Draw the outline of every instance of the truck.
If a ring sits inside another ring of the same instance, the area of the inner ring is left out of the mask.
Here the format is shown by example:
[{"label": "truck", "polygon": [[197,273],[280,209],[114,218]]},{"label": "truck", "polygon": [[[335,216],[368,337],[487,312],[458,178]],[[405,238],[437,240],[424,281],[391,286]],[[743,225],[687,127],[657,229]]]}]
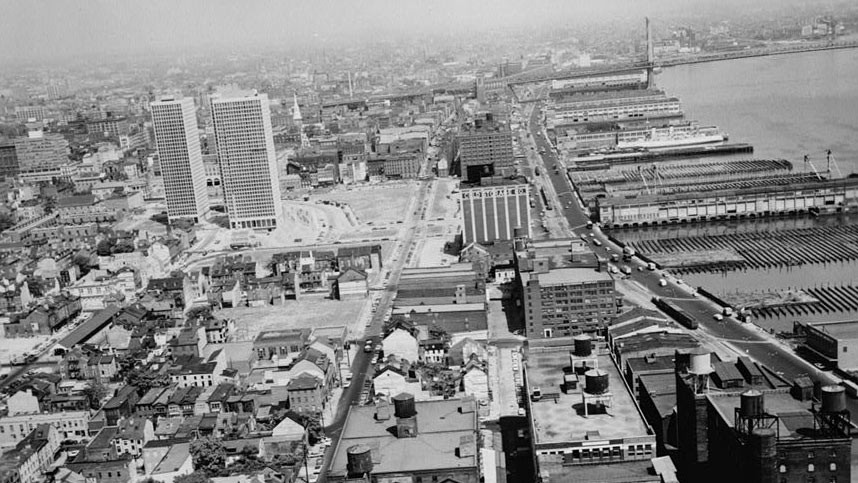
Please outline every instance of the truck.
[{"label": "truck", "polygon": [[728,317],[733,315],[733,308],[728,306],[723,308],[722,313],[724,316],[728,316]]},{"label": "truck", "polygon": [[619,260],[619,255],[615,253],[610,255],[612,256],[610,257],[612,262],[618,262]]},{"label": "truck", "polygon": [[632,271],[630,267],[628,266],[623,266],[622,271],[623,273],[627,275],[631,275]]},{"label": "truck", "polygon": [[630,261],[635,254],[635,250],[634,249],[629,247],[630,246],[625,246],[623,249],[623,260],[626,261]]},{"label": "truck", "polygon": [[657,270],[656,269],[656,267],[654,263],[652,262],[648,262],[647,265],[647,269],[651,271]]}]

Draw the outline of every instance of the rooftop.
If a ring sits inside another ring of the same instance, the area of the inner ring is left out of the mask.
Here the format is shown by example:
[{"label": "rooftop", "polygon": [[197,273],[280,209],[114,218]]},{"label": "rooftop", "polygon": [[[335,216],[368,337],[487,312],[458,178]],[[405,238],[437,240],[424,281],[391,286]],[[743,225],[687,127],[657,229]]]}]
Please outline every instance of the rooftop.
[{"label": "rooftop", "polygon": [[[541,400],[531,402],[531,416],[536,446],[591,440],[594,433],[600,439],[612,439],[647,436],[650,432],[618,370],[607,353],[594,353],[588,358],[579,358],[573,355],[569,346],[550,348],[546,347],[535,350],[532,345],[527,357],[526,371],[528,392],[532,393],[535,388],[539,388],[542,395]],[[614,399],[605,413],[600,413],[590,406],[589,415],[584,415],[583,398],[584,377],[581,373],[577,387],[564,392],[564,375],[576,373],[570,368],[574,359],[576,366],[586,363],[589,368],[597,367],[608,375],[608,390]]]},{"label": "rooftop", "polygon": [[839,322],[822,322],[809,324],[809,325],[830,336],[841,340],[858,339],[858,321],[843,321]]},{"label": "rooftop", "polygon": [[[764,405],[766,413],[779,416],[779,432],[780,438],[802,438],[813,433],[814,423],[814,417],[810,411],[811,401],[801,401],[794,399],[788,392],[765,392],[764,397]],[[727,395],[709,395],[708,400],[712,406],[729,427],[733,427],[735,422],[735,409],[741,406],[741,393],[737,392]]]},{"label": "rooftop", "polygon": [[[476,432],[478,427],[477,416],[472,399],[450,399],[452,400],[421,401],[415,402],[418,432],[416,437],[398,439],[395,435],[396,422],[391,405],[389,419],[379,421],[375,417],[376,408],[372,406],[350,406],[340,442],[336,448],[329,472],[335,478],[346,474],[347,449],[355,445],[361,444],[371,447],[374,466],[373,471],[376,475],[399,472],[414,472],[431,469],[436,470],[447,468],[473,468],[478,465],[477,456]],[[466,456],[460,456],[458,448],[463,445],[467,447]]]},{"label": "rooftop", "polygon": [[538,279],[541,286],[591,283],[596,282],[613,281],[612,277],[605,271],[599,272],[591,268],[558,268],[545,273],[538,274]]}]

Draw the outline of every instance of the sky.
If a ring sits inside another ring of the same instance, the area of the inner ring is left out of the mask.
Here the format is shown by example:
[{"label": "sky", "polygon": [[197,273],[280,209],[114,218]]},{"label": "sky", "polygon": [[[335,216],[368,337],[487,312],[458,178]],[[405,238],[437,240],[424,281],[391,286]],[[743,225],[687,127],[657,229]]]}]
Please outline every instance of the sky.
[{"label": "sky", "polygon": [[[267,0],[0,0],[0,59],[25,59],[36,60],[74,56],[206,48],[211,46],[226,47],[293,45],[315,39],[335,37],[357,41],[368,40],[394,32],[413,35],[480,31],[486,29],[598,18],[606,22],[618,15],[658,15],[693,9],[702,4],[742,4],[743,0]],[[784,0],[762,0],[776,5]]]}]

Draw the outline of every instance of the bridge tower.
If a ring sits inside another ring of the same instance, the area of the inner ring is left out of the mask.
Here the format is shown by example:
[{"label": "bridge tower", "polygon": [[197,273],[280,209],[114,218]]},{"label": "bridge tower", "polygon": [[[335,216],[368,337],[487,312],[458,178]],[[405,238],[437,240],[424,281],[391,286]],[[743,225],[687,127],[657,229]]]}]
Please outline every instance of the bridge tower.
[{"label": "bridge tower", "polygon": [[646,26],[646,46],[647,78],[647,88],[649,89],[654,86],[654,71],[653,67],[654,61],[654,47],[653,43],[651,23],[649,18],[645,16]]}]

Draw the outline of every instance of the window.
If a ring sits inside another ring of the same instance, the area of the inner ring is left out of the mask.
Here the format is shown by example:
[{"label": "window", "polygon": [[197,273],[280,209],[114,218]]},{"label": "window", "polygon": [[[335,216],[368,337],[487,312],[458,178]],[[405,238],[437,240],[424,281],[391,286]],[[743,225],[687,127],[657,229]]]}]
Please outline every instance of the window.
[{"label": "window", "polygon": [[844,346],[843,349],[843,351],[841,352],[846,353],[848,348],[848,347]]},{"label": "window", "polygon": [[836,471],[837,469],[837,464],[833,462],[831,464],[830,462],[829,469],[831,471]]},{"label": "window", "polygon": [[810,472],[814,472],[815,470],[814,464],[810,463],[812,464],[808,464],[807,471]]},{"label": "window", "polygon": [[780,465],[779,468],[779,472],[782,473],[782,474],[787,472],[787,469],[785,465]]}]

